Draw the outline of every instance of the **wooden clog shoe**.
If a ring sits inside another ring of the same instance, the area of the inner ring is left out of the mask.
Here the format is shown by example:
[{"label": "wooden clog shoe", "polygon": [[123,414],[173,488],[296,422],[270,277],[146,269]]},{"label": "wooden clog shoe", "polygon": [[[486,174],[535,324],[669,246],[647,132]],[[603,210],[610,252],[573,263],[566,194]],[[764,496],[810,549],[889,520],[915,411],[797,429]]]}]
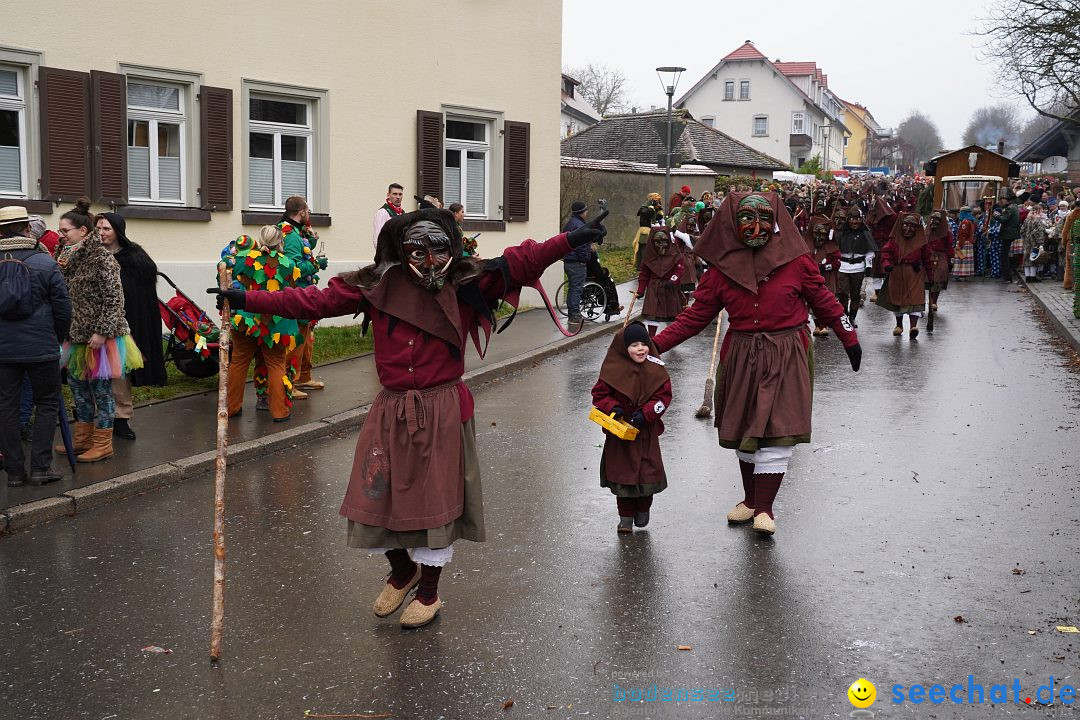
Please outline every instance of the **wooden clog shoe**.
[{"label": "wooden clog shoe", "polygon": [[739,502],[727,515],[727,519],[730,524],[741,524],[749,522],[754,519],[754,509],[748,507],[743,502]]},{"label": "wooden clog shoe", "polygon": [[400,619],[400,623],[403,628],[419,628],[431,622],[436,616],[442,605],[441,599],[437,598],[434,603],[430,605],[426,605],[414,598],[412,602],[407,606]]},{"label": "wooden clog shoe", "polygon": [[420,579],[421,573],[421,567],[417,563],[415,574],[405,586],[399,589],[394,587],[388,580],[374,603],[374,612],[377,617],[386,617],[398,610],[411,589],[416,586]]}]

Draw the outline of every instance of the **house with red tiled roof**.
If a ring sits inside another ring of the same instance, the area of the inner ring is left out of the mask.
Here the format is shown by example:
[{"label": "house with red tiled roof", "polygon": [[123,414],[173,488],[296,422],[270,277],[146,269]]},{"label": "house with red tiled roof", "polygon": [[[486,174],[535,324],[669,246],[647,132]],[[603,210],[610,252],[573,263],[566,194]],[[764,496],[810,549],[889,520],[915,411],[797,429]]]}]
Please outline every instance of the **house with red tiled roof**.
[{"label": "house with red tiled roof", "polygon": [[686,109],[702,122],[769,156],[786,159],[794,169],[817,155],[821,156],[823,168],[840,169],[843,163],[844,138],[850,134],[842,119],[842,107],[827,87],[827,75],[812,62],[787,62],[771,61],[748,39],[738,48],[726,55],[679,99],[675,106]]}]

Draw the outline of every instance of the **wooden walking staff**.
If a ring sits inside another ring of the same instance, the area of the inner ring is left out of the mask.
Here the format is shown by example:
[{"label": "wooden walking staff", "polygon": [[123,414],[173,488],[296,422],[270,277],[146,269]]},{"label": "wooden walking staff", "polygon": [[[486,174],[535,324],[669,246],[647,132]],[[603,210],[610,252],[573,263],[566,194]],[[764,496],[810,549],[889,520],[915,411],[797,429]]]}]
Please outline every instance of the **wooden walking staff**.
[{"label": "wooden walking staff", "polygon": [[705,386],[704,402],[694,415],[698,418],[706,418],[711,417],[713,408],[714,398],[714,381],[716,369],[716,363],[719,340],[722,333],[723,319],[724,313],[722,309],[717,318],[717,327],[714,338],[708,374]]},{"label": "wooden walking staff", "polygon": [[[215,488],[213,540],[214,546],[214,570],[210,657],[212,663],[220,659],[224,619],[225,557],[226,556],[224,526],[227,432],[228,415],[227,400],[231,324],[232,316],[228,300],[223,298],[219,344],[219,375],[217,421],[217,453],[215,461]],[[222,265],[219,270],[219,287],[226,290],[231,284],[229,269]]]},{"label": "wooden walking staff", "polygon": [[636,291],[631,291],[631,301],[626,313],[624,320],[623,327],[625,328],[628,324],[633,312],[634,306],[636,302],[638,296]]}]

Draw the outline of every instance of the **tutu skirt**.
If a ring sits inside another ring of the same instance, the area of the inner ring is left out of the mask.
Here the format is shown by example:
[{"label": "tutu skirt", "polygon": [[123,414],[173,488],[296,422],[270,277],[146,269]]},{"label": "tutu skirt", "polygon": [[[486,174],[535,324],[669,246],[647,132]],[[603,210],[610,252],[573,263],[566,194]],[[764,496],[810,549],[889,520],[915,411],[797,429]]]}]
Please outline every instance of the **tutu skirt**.
[{"label": "tutu skirt", "polygon": [[96,352],[86,343],[64,342],[60,365],[67,367],[69,374],[79,379],[86,380],[118,378],[143,367],[143,356],[131,335],[127,335],[117,338],[109,338]]}]

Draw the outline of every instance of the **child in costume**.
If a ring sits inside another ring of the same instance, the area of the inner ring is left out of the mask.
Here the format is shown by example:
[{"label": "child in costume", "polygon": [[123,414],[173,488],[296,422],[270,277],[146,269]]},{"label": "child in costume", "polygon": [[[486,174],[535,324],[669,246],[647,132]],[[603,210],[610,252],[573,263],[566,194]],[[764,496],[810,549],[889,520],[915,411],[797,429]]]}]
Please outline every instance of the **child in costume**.
[{"label": "child in costume", "polygon": [[616,335],[611,344],[592,393],[594,407],[609,415],[613,413],[639,430],[635,440],[625,441],[607,432],[600,470],[600,484],[615,494],[620,518],[617,530],[621,533],[631,533],[632,526],[643,527],[648,525],[653,495],[663,491],[667,485],[658,439],[664,428],[661,417],[671,403],[672,390],[669,376],[645,326],[639,322],[633,322]]}]

